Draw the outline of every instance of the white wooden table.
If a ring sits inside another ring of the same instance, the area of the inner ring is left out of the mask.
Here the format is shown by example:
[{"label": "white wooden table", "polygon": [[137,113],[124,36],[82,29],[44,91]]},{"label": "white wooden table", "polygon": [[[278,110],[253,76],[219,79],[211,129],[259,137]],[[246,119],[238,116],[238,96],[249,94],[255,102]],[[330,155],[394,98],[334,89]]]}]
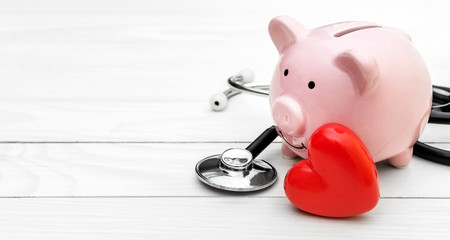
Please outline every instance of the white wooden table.
[{"label": "white wooden table", "polygon": [[[232,146],[244,147],[272,123],[267,99],[244,95],[231,100],[227,110],[219,113],[210,111],[208,100],[211,94],[225,90],[227,77],[245,67],[253,68],[259,81],[268,82],[278,58],[267,32],[267,25],[272,17],[282,14],[291,15],[310,27],[346,20],[366,20],[404,29],[409,33],[428,64],[435,84],[450,85],[450,36],[448,28],[450,6],[444,1],[335,1],[329,0],[307,1],[237,1],[181,1],[60,1],[54,0],[36,1],[0,1],[0,239],[266,239],[363,238],[450,239],[450,167],[438,165],[415,157],[407,168],[397,170],[386,163],[378,163],[381,197],[379,205],[371,212],[353,218],[333,219],[318,217],[296,210],[284,196],[282,178],[295,161],[281,158],[279,139],[260,155],[278,168],[280,179],[271,189],[250,194],[233,194],[213,190],[199,182],[194,172],[195,163],[206,156],[218,153]],[[429,125],[420,140],[450,149],[450,128]]]}]

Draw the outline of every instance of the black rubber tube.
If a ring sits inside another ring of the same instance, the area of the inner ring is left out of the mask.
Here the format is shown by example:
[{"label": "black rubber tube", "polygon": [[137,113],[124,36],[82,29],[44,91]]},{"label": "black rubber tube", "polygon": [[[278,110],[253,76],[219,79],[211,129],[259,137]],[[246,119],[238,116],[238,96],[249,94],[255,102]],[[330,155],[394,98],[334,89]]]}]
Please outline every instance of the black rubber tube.
[{"label": "black rubber tube", "polygon": [[253,159],[257,157],[265,148],[273,142],[278,135],[275,126],[272,126],[268,128],[250,144],[246,149],[252,153]]},{"label": "black rubber tube", "polygon": [[[414,155],[418,156],[424,159],[437,163],[445,165],[450,166],[450,151],[444,149],[440,149],[421,142],[417,141],[413,147],[413,151]],[[450,124],[450,112],[446,111],[450,108],[445,107],[440,109],[442,111],[431,111],[430,116],[428,123],[445,124]],[[450,96],[433,91],[433,105],[447,104],[450,100]],[[441,86],[435,86],[434,84],[433,88],[442,90],[447,91],[450,95],[450,88]]]},{"label": "black rubber tube", "polygon": [[414,155],[418,156],[424,159],[437,163],[445,165],[450,166],[450,151],[449,151],[442,149],[437,148],[423,143],[419,141],[417,141],[414,146],[413,149]]},{"label": "black rubber tube", "polygon": [[428,123],[446,124],[450,124],[450,113],[448,112],[438,112],[432,111],[430,115],[430,117]]}]

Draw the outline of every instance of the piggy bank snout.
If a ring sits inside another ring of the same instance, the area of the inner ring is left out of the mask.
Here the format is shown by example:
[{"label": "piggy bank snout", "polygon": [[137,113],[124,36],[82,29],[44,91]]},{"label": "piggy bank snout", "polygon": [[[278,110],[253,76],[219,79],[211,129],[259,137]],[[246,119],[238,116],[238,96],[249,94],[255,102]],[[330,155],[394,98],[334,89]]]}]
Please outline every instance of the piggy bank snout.
[{"label": "piggy bank snout", "polygon": [[305,122],[304,121],[304,116],[301,108],[299,104],[295,100],[290,97],[286,96],[282,96],[277,98],[276,98],[272,106],[272,113],[275,123],[285,134],[294,135],[301,135],[304,131]]}]

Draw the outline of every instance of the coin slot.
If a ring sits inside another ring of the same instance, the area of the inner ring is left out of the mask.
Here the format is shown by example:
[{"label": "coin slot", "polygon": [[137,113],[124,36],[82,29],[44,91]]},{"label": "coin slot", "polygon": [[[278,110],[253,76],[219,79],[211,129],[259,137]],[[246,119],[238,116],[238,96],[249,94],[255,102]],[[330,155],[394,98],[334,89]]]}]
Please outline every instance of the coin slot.
[{"label": "coin slot", "polygon": [[335,37],[341,37],[343,36],[351,33],[354,32],[366,29],[377,28],[381,28],[381,26],[375,25],[368,25],[364,26],[359,26],[343,30],[343,31],[338,32],[333,35]]}]

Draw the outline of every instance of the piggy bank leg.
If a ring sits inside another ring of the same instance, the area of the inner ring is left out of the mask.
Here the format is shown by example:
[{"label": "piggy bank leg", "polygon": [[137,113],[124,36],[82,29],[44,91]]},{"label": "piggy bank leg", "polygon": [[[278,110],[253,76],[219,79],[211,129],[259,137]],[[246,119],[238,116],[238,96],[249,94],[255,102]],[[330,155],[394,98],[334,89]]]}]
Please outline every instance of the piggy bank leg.
[{"label": "piggy bank leg", "polygon": [[412,157],[413,153],[413,149],[414,148],[410,147],[400,153],[388,159],[388,161],[392,166],[402,168],[400,167],[405,167],[410,161]]},{"label": "piggy bank leg", "polygon": [[299,157],[295,152],[294,153],[284,141],[282,144],[282,154],[284,158],[291,159]]}]

